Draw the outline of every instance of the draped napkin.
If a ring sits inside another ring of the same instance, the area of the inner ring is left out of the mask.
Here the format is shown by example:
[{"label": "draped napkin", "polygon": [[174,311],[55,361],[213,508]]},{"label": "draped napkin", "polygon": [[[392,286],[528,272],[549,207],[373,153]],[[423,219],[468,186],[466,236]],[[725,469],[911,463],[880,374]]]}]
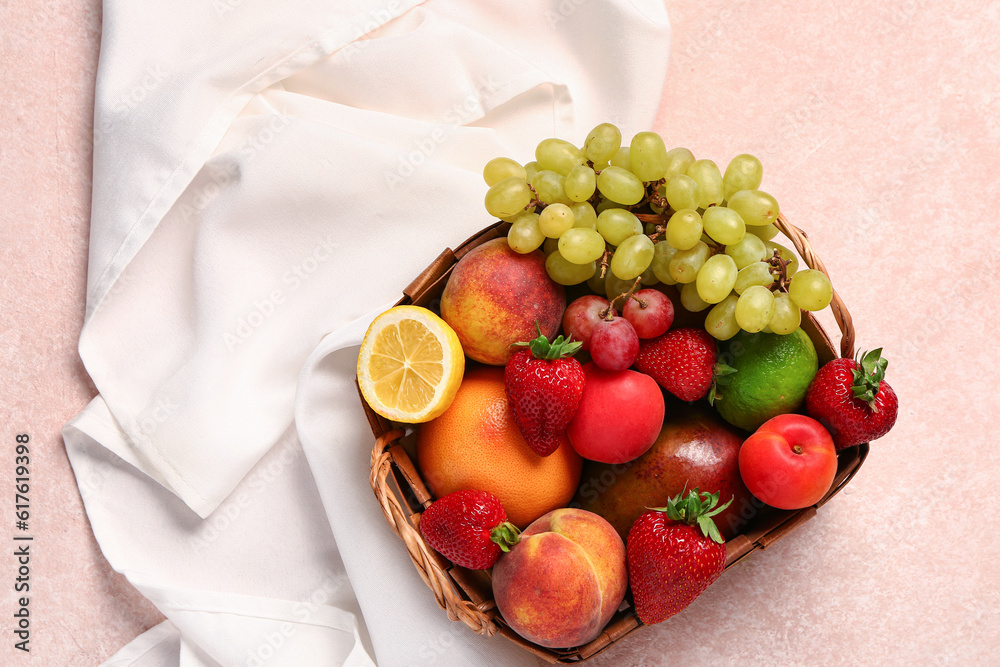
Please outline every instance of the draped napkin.
[{"label": "draped napkin", "polygon": [[662,4],[654,1],[517,0],[500,3],[401,0],[340,2],[237,0],[184,3],[106,1],[95,107],[94,185],[86,318],[79,351],[100,395],[64,428],[64,438],[93,529],[104,554],[169,619],[122,649],[108,664],[254,665],[259,664],[535,664],[503,638],[479,638],[439,610],[372,499],[367,483],[371,438],[353,383],[358,343],[372,317],[398,299],[402,288],[447,246],[453,246],[491,222],[483,207],[482,165],[495,155],[529,161],[538,140],[552,135],[580,143],[594,124],[614,121],[626,135],[652,127],[660,103],[669,49],[669,26]]}]

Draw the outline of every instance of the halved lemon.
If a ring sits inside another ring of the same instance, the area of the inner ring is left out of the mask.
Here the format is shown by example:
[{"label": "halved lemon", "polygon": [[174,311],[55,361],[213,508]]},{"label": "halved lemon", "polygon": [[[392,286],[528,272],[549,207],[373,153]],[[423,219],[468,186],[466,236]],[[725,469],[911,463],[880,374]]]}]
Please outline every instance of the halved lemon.
[{"label": "halved lemon", "polygon": [[406,305],[393,307],[375,318],[364,337],[358,359],[357,374],[362,395],[374,411],[395,422],[414,423],[429,421],[444,412],[454,399],[462,380],[465,363],[464,353],[455,331],[442,319],[426,308]]}]

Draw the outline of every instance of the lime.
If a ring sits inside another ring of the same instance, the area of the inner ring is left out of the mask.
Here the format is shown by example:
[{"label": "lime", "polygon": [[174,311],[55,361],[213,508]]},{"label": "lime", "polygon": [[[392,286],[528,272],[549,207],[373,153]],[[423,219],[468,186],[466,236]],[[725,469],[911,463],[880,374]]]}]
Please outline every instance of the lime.
[{"label": "lime", "polygon": [[719,360],[736,369],[735,373],[722,378],[715,397],[715,405],[723,418],[732,424],[748,431],[754,431],[765,421],[776,415],[795,411],[802,405],[809,385],[818,369],[818,357],[813,343],[801,328],[787,335],[742,332],[731,338]]}]

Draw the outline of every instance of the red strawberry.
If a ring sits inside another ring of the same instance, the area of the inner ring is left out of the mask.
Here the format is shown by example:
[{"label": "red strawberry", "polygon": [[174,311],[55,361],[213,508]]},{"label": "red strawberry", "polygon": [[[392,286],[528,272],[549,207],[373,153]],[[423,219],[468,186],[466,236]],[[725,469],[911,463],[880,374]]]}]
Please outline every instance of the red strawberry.
[{"label": "red strawberry", "polygon": [[628,574],[637,615],[643,623],[649,625],[661,622],[681,611],[719,577],[725,567],[726,548],[712,517],[725,509],[732,500],[717,508],[719,494],[699,493],[696,488],[685,497],[680,494],[669,500],[666,507],[647,511],[636,520],[629,531],[626,550]]},{"label": "red strawberry", "polygon": [[501,553],[508,551],[510,546],[518,542],[519,529],[507,521],[506,512],[498,499],[488,492],[472,490],[462,490],[444,496],[431,504],[422,514],[419,525],[420,532],[430,546],[457,565],[472,569],[488,569],[497,561]]},{"label": "red strawberry", "polygon": [[815,375],[806,394],[806,407],[809,414],[824,424],[832,435],[837,451],[882,437],[893,427],[897,416],[898,402],[896,394],[884,380],[888,360],[882,359],[880,348],[862,355],[861,362],[853,359],[837,358],[827,363]]},{"label": "red strawberry", "polygon": [[580,349],[581,344],[559,336],[550,343],[539,329],[539,337],[527,343],[516,343],[530,348],[514,353],[505,366],[505,391],[516,423],[529,447],[540,456],[548,456],[558,448],[569,424],[576,412],[582,398],[585,376],[580,363],[570,356]]},{"label": "red strawberry", "polygon": [[641,341],[640,350],[633,368],[652,377],[666,390],[685,401],[695,401],[705,396],[712,387],[715,375],[733,371],[729,367],[716,364],[717,350],[715,339],[703,329],[681,328],[670,331],[656,338]]}]

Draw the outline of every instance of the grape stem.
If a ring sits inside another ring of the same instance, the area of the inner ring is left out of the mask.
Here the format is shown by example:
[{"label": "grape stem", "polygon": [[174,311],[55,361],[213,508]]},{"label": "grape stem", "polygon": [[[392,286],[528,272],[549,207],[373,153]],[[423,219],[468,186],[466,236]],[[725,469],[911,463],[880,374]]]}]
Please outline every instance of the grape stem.
[{"label": "grape stem", "polygon": [[665,214],[670,209],[667,206],[662,214],[648,213],[634,213],[637,219],[644,223],[655,223],[655,232],[647,235],[650,239],[655,242],[659,236],[665,233],[667,218]]},{"label": "grape stem", "polygon": [[641,282],[641,275],[635,279],[631,288],[626,292],[618,295],[611,300],[607,308],[599,312],[599,316],[606,321],[613,321],[614,317],[613,313],[614,309],[614,305],[619,299],[623,299],[627,302],[629,298],[635,298],[640,304],[640,308],[645,308],[648,304],[634,295]]},{"label": "grape stem", "polygon": [[606,248],[600,260],[599,265],[600,269],[599,278],[603,279],[606,275],[610,260],[614,252],[610,248],[606,242]]},{"label": "grape stem", "polygon": [[669,208],[666,197],[658,194],[658,190],[659,186],[665,183],[665,177],[655,181],[651,181],[646,184],[647,192],[647,196],[635,206],[640,207],[646,204],[652,204],[665,209]]},{"label": "grape stem", "polygon": [[527,185],[533,196],[532,198],[523,210],[527,211],[532,209],[534,207],[544,207],[544,203],[540,201],[540,200],[534,187],[529,183]]},{"label": "grape stem", "polygon": [[790,281],[787,272],[787,268],[792,260],[783,260],[780,256],[780,252],[776,249],[771,257],[768,261],[771,267],[771,273],[777,277],[776,281],[771,284],[769,288],[772,292],[776,291],[787,292],[787,288]]}]

